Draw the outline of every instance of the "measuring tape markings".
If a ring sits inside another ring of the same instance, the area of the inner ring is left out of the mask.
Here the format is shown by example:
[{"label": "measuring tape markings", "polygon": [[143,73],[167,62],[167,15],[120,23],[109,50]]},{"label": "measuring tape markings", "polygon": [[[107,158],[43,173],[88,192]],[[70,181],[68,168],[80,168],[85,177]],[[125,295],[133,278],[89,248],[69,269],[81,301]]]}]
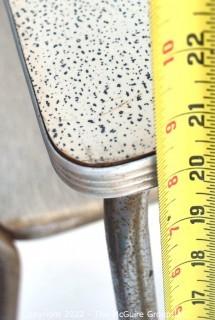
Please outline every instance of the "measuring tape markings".
[{"label": "measuring tape markings", "polygon": [[153,63],[155,86],[157,150],[161,233],[163,263],[165,303],[168,319],[215,319],[215,258],[213,254],[215,247],[215,223],[213,223],[215,206],[215,91],[215,47],[215,1],[204,0],[200,1],[192,0],[187,1],[159,0],[152,0],[152,27]]}]

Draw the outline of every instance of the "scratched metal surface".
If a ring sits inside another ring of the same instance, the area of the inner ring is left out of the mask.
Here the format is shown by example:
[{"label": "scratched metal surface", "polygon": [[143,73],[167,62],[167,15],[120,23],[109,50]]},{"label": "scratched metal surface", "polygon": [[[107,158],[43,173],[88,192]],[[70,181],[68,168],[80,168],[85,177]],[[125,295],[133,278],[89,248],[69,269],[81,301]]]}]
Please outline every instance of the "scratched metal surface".
[{"label": "scratched metal surface", "polygon": [[105,0],[48,0],[9,0],[21,44],[36,96],[46,128],[53,143],[67,157],[85,164],[94,165],[104,165],[127,161],[151,153],[154,149],[154,141],[150,57],[150,44],[148,10],[147,0]]},{"label": "scratched metal surface", "polygon": [[[150,312],[156,312],[156,304],[154,280],[149,239],[148,220],[147,208],[148,192],[145,192],[130,196],[124,197],[117,199],[111,199],[105,200],[105,223],[110,262],[115,293],[119,315],[119,319],[133,318],[138,319],[150,319]],[[128,314],[133,315],[128,318]],[[157,318],[153,317],[154,320]]]}]

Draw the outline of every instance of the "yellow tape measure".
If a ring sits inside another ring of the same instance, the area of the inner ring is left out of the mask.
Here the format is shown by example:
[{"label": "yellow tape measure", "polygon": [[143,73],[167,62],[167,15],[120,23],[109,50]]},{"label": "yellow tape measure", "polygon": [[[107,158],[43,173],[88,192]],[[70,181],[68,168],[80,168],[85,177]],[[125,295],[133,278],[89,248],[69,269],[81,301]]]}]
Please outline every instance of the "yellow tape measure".
[{"label": "yellow tape measure", "polygon": [[215,319],[215,0],[151,0],[152,24],[153,62],[155,92],[157,152],[159,191],[160,214],[162,241],[163,266],[166,315],[166,319],[180,319],[184,320],[207,319]]}]

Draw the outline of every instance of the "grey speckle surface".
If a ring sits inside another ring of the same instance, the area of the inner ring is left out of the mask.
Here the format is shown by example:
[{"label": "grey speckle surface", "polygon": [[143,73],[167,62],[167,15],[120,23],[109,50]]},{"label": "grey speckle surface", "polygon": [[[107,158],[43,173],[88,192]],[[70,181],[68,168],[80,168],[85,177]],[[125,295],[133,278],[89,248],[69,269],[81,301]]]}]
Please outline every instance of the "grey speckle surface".
[{"label": "grey speckle surface", "polygon": [[86,164],[112,164],[140,157],[154,150],[154,139],[151,78],[149,24],[147,0],[89,0],[9,0],[24,55],[45,125],[51,139],[56,147],[68,157]]}]

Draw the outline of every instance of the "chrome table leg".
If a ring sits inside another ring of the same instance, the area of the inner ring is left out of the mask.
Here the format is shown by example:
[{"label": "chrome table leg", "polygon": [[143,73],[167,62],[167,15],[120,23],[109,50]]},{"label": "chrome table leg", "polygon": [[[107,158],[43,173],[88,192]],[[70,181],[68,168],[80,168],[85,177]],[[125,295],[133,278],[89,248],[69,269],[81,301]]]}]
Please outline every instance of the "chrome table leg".
[{"label": "chrome table leg", "polygon": [[4,231],[0,229],[0,320],[13,320],[17,319],[17,311],[18,301],[19,281],[20,273],[19,258],[18,253],[13,242],[9,234]]},{"label": "chrome table leg", "polygon": [[[156,302],[154,284],[151,255],[148,226],[147,207],[148,190],[142,193],[115,199],[109,199],[105,200],[105,226],[113,281],[119,316],[120,319],[152,319],[148,314],[156,313]],[[153,317],[153,320],[157,318]]]}]

